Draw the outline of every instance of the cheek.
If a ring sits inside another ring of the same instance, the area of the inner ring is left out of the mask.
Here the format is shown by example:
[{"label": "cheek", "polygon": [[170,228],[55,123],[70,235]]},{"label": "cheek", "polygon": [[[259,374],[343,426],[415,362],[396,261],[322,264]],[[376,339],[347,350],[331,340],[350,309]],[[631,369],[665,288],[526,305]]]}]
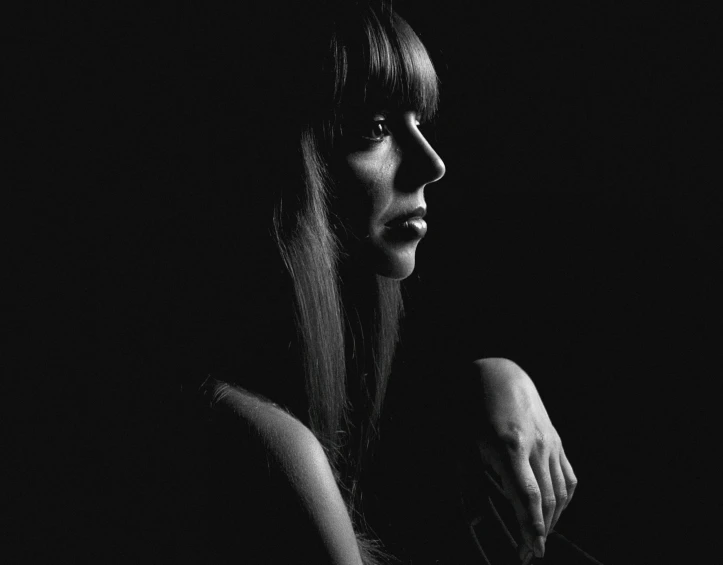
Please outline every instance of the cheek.
[{"label": "cheek", "polygon": [[373,221],[388,208],[393,199],[393,188],[395,173],[395,165],[394,160],[389,158],[386,151],[382,155],[375,158],[361,159],[350,164],[350,168],[353,172],[360,198],[363,199],[369,220]]},{"label": "cheek", "polygon": [[343,214],[356,228],[368,230],[371,224],[388,206],[390,198],[390,192],[387,188],[386,177],[384,168],[378,160],[354,156],[350,156],[345,163],[344,172],[340,177],[341,183],[338,188],[343,208]]}]

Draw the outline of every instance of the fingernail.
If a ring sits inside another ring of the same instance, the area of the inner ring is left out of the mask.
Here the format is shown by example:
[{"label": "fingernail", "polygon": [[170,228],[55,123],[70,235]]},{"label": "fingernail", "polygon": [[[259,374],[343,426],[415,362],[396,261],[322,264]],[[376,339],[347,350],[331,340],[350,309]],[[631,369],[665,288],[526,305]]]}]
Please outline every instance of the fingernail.
[{"label": "fingernail", "polygon": [[539,536],[535,538],[534,547],[534,553],[537,558],[541,558],[544,557],[545,549],[545,542],[543,536]]}]

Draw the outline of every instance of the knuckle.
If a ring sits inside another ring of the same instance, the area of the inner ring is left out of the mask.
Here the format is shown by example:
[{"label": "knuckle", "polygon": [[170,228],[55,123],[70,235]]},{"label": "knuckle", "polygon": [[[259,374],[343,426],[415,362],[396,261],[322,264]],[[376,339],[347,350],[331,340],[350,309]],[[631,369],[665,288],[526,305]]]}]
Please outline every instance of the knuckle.
[{"label": "knuckle", "polygon": [[524,442],[524,438],[522,432],[518,429],[513,429],[515,430],[510,430],[505,433],[499,438],[502,443],[509,451],[514,452],[519,452],[523,450]]},{"label": "knuckle", "polygon": [[558,501],[556,497],[552,496],[553,497],[545,497],[542,501],[542,503],[543,509],[548,510],[553,510],[556,506]]},{"label": "knuckle", "polygon": [[533,536],[545,536],[546,531],[546,527],[544,521],[536,520],[530,524],[530,528],[532,532]]},{"label": "knuckle", "polygon": [[539,489],[537,485],[529,482],[524,485],[521,493],[521,497],[526,504],[536,504],[540,503],[541,499],[541,494]]}]

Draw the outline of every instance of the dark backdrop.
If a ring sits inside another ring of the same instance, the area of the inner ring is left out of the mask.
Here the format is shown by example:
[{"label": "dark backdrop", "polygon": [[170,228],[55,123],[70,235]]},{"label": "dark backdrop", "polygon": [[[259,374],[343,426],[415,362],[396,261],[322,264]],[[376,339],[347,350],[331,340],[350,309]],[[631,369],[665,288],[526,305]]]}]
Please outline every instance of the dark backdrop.
[{"label": "dark backdrop", "polygon": [[[418,253],[418,270],[408,283],[407,352],[463,334],[471,355],[507,356],[533,375],[581,482],[575,501],[560,521],[560,530],[606,563],[693,562],[716,544],[703,514],[715,504],[714,433],[721,332],[718,265],[721,251],[720,76],[712,41],[720,23],[712,13],[687,6],[562,4],[549,6],[501,2],[451,2],[424,9],[410,2],[396,3],[427,44],[442,78],[440,113],[431,135],[448,168],[446,178],[428,189],[430,231]],[[163,233],[188,214],[176,206],[200,185],[184,166],[189,157],[211,163],[208,128],[196,104],[198,91],[176,89],[180,67],[202,74],[204,30],[194,25],[193,10],[176,17],[118,6],[107,10],[38,10],[17,20],[7,67],[11,85],[5,132],[13,145],[6,177],[19,208],[11,209],[9,270],[12,344],[8,354],[7,396],[17,408],[17,442],[10,453],[18,503],[10,524],[22,527],[18,539],[30,557],[43,548],[74,554],[88,542],[81,534],[107,490],[108,461],[142,459],[153,447],[128,445],[117,419],[144,420],[139,414],[158,407],[138,393],[148,371],[138,343],[155,339],[141,308],[150,301],[146,265],[139,267],[134,255],[150,234],[163,251]],[[157,28],[173,41],[149,40]],[[189,235],[190,246],[202,247],[204,239]]]},{"label": "dark backdrop", "polygon": [[409,16],[434,55],[442,82],[440,113],[436,130],[437,148],[447,164],[447,177],[428,189],[430,231],[419,252],[415,307],[409,325],[442,336],[449,327],[434,321],[459,316],[479,338],[480,354],[513,358],[533,376],[580,479],[579,491],[558,528],[605,563],[693,562],[710,551],[711,528],[706,516],[717,504],[710,455],[721,350],[720,267],[723,202],[720,169],[720,61],[713,44],[717,17],[687,5],[578,3],[534,4],[511,2],[480,3],[455,3],[432,11],[416,10]]}]

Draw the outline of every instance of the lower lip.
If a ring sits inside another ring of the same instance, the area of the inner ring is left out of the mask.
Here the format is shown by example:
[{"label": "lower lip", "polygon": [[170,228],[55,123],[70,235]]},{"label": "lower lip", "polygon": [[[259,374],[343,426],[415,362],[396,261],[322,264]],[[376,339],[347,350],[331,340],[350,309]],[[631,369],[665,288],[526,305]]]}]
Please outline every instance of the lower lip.
[{"label": "lower lip", "polygon": [[427,224],[422,218],[415,218],[406,221],[400,224],[396,224],[391,226],[386,226],[390,234],[399,239],[409,240],[420,239],[424,237],[427,231]]}]

